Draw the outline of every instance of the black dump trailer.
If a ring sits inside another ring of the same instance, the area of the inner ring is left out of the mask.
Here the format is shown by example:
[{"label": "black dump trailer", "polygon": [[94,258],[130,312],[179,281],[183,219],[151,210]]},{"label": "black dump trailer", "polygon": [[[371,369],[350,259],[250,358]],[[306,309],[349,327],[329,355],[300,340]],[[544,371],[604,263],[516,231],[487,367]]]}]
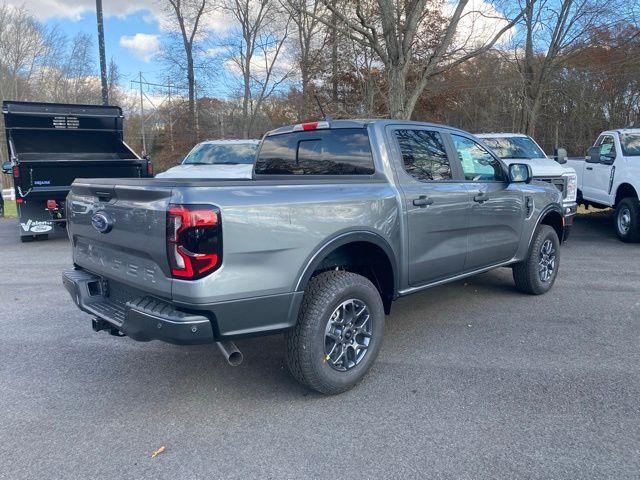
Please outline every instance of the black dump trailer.
[{"label": "black dump trailer", "polygon": [[71,184],[77,178],[137,178],[153,176],[152,165],[148,158],[140,158],[123,140],[123,115],[120,106],[106,106],[59,104],[6,101],[2,103],[9,156],[10,160],[3,165],[3,171],[13,177],[20,227],[20,238],[24,242],[36,239],[46,239],[51,234],[64,233],[65,222],[65,199]]}]

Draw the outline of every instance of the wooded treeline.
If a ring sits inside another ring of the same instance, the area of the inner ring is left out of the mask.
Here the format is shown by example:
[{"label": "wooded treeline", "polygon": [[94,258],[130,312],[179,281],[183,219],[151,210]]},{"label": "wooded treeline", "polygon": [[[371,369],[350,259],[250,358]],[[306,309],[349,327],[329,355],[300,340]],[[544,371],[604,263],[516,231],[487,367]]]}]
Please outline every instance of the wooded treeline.
[{"label": "wooded treeline", "polygon": [[[158,0],[165,32],[158,55],[175,87],[173,98],[147,116],[146,140],[148,152],[161,168],[177,162],[196,141],[213,138],[256,137],[280,125],[322,118],[321,109],[334,118],[396,117],[450,124],[473,132],[514,131],[532,134],[548,152],[555,146],[565,146],[572,155],[581,155],[602,129],[640,125],[640,30],[637,1],[567,0],[473,1],[407,0]],[[70,38],[37,22],[27,10],[0,6],[0,98],[5,99],[100,103],[100,88],[93,31]],[[110,100],[127,110],[127,141],[140,152],[142,146],[135,92],[129,91],[112,60],[109,69]],[[165,93],[148,91],[149,96]]]}]

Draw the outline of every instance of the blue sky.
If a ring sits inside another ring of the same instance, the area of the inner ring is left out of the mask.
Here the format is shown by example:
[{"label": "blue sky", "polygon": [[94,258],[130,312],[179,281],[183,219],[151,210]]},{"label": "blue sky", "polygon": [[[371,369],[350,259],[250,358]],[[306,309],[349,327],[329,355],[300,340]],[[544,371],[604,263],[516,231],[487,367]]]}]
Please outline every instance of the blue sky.
[{"label": "blue sky", "polygon": [[[118,16],[112,15],[105,18],[105,44],[107,59],[114,59],[120,69],[123,85],[128,87],[130,78],[137,78],[139,70],[143,72],[148,81],[158,80],[161,76],[161,66],[155,58],[141,58],[142,52],[132,47],[127,48],[121,45],[121,38],[127,38],[134,43],[136,34],[159,35],[160,29],[157,20],[150,15],[148,11],[139,11],[126,16]],[[85,12],[78,18],[50,18],[44,22],[49,25],[55,25],[70,37],[80,32],[84,32],[94,36],[97,55],[97,29],[95,12]]]},{"label": "blue sky", "polygon": [[[162,0],[103,0],[104,10],[105,34],[107,60],[114,59],[120,69],[122,86],[127,90],[130,86],[130,80],[137,79],[139,70],[143,72],[145,79],[152,82],[165,83],[166,78],[159,60],[153,54],[157,51],[163,31],[158,20],[165,17],[160,5]],[[88,33],[95,39],[96,51],[96,74],[98,70],[95,0],[0,0],[16,6],[24,6],[43,23],[49,26],[56,26],[70,38],[80,32]],[[206,18],[204,27],[211,33],[223,36],[228,35],[231,22],[217,13],[212,13]],[[221,77],[216,84],[219,91],[213,94],[229,94],[228,88],[223,85],[229,77],[230,71],[219,72]],[[496,26],[496,21],[490,20],[480,23],[493,30]],[[491,6],[491,0],[475,0],[480,5]],[[462,21],[460,28],[461,32],[470,31]],[[445,4],[450,9],[453,4]]]}]

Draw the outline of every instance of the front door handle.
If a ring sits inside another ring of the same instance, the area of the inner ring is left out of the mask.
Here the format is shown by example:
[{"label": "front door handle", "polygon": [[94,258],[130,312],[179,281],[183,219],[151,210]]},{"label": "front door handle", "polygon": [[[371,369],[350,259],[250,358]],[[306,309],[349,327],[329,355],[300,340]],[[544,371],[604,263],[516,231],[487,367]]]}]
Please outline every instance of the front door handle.
[{"label": "front door handle", "polygon": [[593,167],[586,167],[586,170],[593,170]]},{"label": "front door handle", "polygon": [[486,194],[482,192],[477,194],[473,197],[474,202],[482,203],[488,200],[489,198],[490,197]]},{"label": "front door handle", "polygon": [[433,204],[433,199],[423,195],[422,195],[417,198],[413,200],[413,205],[422,208],[424,208],[429,205]]}]

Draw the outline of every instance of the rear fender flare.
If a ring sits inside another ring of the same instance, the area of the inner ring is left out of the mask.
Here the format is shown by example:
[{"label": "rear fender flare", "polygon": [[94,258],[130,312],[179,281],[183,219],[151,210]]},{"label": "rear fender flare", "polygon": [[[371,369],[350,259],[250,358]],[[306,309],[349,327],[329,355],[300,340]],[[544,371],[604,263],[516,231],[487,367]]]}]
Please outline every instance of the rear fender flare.
[{"label": "rear fender flare", "polygon": [[360,231],[345,232],[337,235],[316,248],[306,261],[304,266],[299,273],[294,288],[295,291],[304,291],[314,272],[325,258],[332,252],[338,248],[344,245],[355,242],[366,242],[374,244],[384,251],[390,263],[393,272],[394,288],[394,299],[397,294],[399,283],[399,271],[396,256],[393,250],[387,241],[383,237],[376,233],[364,230]]}]

